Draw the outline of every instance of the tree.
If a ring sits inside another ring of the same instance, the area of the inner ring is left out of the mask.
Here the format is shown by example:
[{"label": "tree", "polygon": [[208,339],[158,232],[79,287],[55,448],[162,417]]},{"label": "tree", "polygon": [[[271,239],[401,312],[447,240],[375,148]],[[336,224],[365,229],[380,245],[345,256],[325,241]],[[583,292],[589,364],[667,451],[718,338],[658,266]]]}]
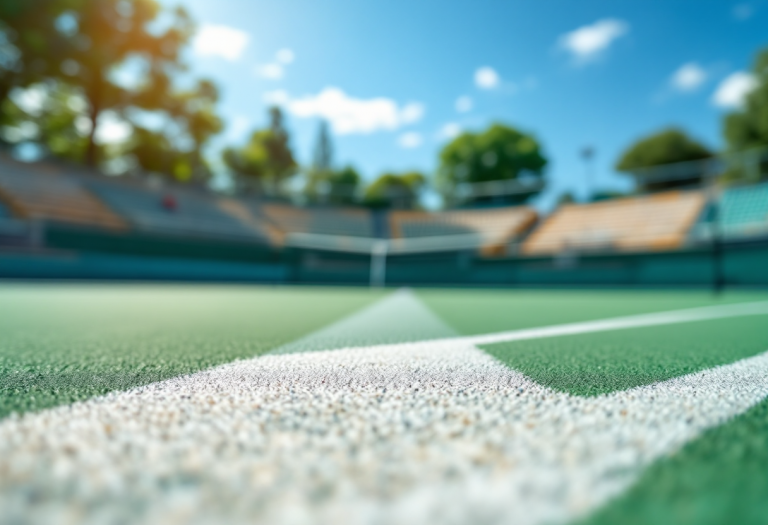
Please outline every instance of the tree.
[{"label": "tree", "polygon": [[167,116],[165,129],[153,130],[141,125],[140,119],[136,118],[132,119],[134,133],[127,150],[144,170],[168,175],[179,181],[196,180],[204,180],[210,177],[210,170],[202,154],[203,148],[210,138],[221,131],[223,124],[220,118],[215,112],[215,105],[218,100],[218,90],[212,82],[207,80],[200,80],[194,88],[158,94],[163,100],[164,112]]},{"label": "tree", "polygon": [[693,164],[688,167],[684,166],[668,171],[650,171],[649,168],[670,164],[703,160],[713,156],[712,151],[702,144],[691,138],[683,131],[677,128],[668,128],[640,139],[624,151],[616,165],[616,170],[634,175],[639,188],[644,191],[655,191],[677,187],[701,181],[704,174],[704,167],[698,164]]},{"label": "tree", "polygon": [[[67,31],[56,27],[62,16],[75,2],[71,0],[4,0],[0,5],[0,105],[3,105],[14,88],[29,86],[46,78],[60,74],[62,65],[66,68],[65,60],[72,43]],[[8,120],[4,119],[3,124],[9,124]],[[4,111],[0,116],[7,116]]]},{"label": "tree", "polygon": [[312,170],[318,172],[326,172],[333,169],[333,149],[327,122],[323,120],[320,123],[317,142],[315,148]]},{"label": "tree", "polygon": [[[520,181],[524,179],[534,183],[519,187],[520,193],[508,193],[500,197],[507,203],[520,203],[544,189],[541,182],[547,161],[541,150],[541,146],[533,136],[502,124],[494,124],[484,131],[479,133],[464,132],[447,144],[440,153],[440,165],[438,173],[438,186],[450,201],[462,184],[495,181]],[[475,202],[490,200],[490,196],[470,197]]]},{"label": "tree", "polygon": [[295,173],[297,165],[290,147],[290,142],[288,133],[284,126],[282,112],[277,106],[269,109],[270,124],[269,128],[255,131],[251,136],[248,142],[241,148],[227,148],[223,151],[222,156],[224,162],[238,181],[240,185],[260,191],[270,190],[274,193],[278,191],[282,182]]},{"label": "tree", "polygon": [[312,201],[326,204],[347,205],[354,204],[357,200],[358,188],[361,181],[361,177],[354,167],[348,166],[340,170],[312,171],[311,170],[305,191],[308,198]]},{"label": "tree", "polygon": [[[219,95],[211,81],[200,81],[191,89],[174,89],[173,78],[187,69],[179,54],[194,32],[194,24],[181,7],[171,11],[159,31],[156,23],[162,11],[156,0],[9,0],[0,6],[0,106],[7,126],[37,127],[36,141],[55,155],[63,155],[94,167],[110,157],[131,155],[143,169],[164,168],[162,172],[177,177],[183,172],[203,178],[209,173],[200,153],[207,140],[221,129],[222,125],[213,108]],[[118,121],[135,130],[127,144],[118,146],[98,141],[99,130],[106,120]],[[14,94],[30,89],[42,90],[45,94],[44,108],[33,115],[13,103]],[[185,158],[186,168],[166,171],[168,157]],[[154,128],[145,124],[147,113],[162,123]],[[59,145],[69,141],[72,147],[63,151]],[[84,136],[84,142],[72,134]]]},{"label": "tree", "polygon": [[[750,150],[768,148],[768,48],[757,55],[752,71],[753,77],[756,81],[755,87],[746,97],[743,107],[725,117],[723,131],[729,150],[734,153],[740,153]],[[768,159],[751,155],[747,153],[743,159],[745,165],[732,166],[730,176],[737,178],[745,178],[750,176],[750,172],[757,171],[758,177],[768,177]]]},{"label": "tree", "polygon": [[372,208],[385,208],[408,209],[416,207],[420,191],[426,183],[426,177],[418,172],[407,172],[402,174],[386,173],[381,175],[366,189],[363,203]]}]

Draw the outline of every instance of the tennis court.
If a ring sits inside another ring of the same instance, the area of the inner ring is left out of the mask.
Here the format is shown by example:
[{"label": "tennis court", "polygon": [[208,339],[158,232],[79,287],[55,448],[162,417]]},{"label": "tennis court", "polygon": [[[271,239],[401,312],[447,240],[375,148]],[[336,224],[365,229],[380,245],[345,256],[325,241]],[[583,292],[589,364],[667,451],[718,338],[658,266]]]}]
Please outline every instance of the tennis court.
[{"label": "tennis court", "polygon": [[320,523],[651,523],[765,523],[768,505],[768,293],[731,291],[719,297],[700,291],[388,290],[221,286],[39,285],[2,285],[0,305],[0,504],[13,523],[143,523],[147,522]]}]

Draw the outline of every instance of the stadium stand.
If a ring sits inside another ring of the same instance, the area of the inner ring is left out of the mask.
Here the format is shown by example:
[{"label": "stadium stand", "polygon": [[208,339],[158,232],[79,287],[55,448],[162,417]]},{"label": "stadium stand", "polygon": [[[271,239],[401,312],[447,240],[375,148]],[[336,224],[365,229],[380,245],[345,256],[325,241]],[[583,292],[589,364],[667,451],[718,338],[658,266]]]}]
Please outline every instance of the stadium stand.
[{"label": "stadium stand", "polygon": [[768,182],[757,185],[725,189],[721,202],[721,227],[726,237],[739,237],[768,234]]},{"label": "stadium stand", "polygon": [[154,188],[138,183],[103,180],[91,180],[86,183],[89,189],[138,229],[149,231],[187,235],[194,235],[239,238],[250,240],[257,239],[268,241],[259,231],[246,225],[231,214],[224,211],[218,206],[216,200],[206,193],[176,187],[168,188],[160,187]]},{"label": "stadium stand", "polygon": [[297,233],[305,233],[352,237],[375,237],[374,232],[373,220],[369,211],[363,209],[347,208],[299,208],[285,204],[248,202],[249,209],[258,217],[263,217],[286,234]]},{"label": "stadium stand", "polygon": [[688,232],[705,206],[705,195],[698,191],[673,191],[640,197],[632,197],[579,205],[565,205],[552,214],[524,243],[522,252],[528,255],[553,254],[558,252],[621,251],[636,251],[643,250],[654,251],[677,248],[684,244]]},{"label": "stadium stand", "polygon": [[481,253],[488,255],[500,255],[506,253],[506,246],[519,239],[537,221],[537,212],[532,208],[521,206],[517,207],[470,210],[461,210],[432,213],[417,211],[392,211],[389,218],[391,236],[395,239],[474,234],[480,237],[482,244]]},{"label": "stadium stand", "polygon": [[16,161],[4,155],[0,155],[0,198],[13,213],[20,218],[31,219],[43,219],[119,230],[127,227],[126,223],[81,186],[80,182],[66,175],[61,168],[54,165],[40,163],[33,165],[27,165]]},{"label": "stadium stand", "polygon": [[284,233],[268,221],[255,216],[251,211],[248,206],[238,200],[230,198],[221,198],[217,200],[217,206],[224,212],[238,220],[242,224],[253,231],[254,234],[261,238],[266,239],[273,245],[282,245],[284,241]]}]

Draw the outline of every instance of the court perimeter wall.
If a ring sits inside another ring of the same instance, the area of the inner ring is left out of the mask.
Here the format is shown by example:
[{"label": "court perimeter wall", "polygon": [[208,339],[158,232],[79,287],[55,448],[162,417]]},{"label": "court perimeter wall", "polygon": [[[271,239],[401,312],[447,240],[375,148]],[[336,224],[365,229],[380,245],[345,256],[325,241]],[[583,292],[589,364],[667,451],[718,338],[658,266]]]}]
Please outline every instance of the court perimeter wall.
[{"label": "court perimeter wall", "polygon": [[[239,282],[368,285],[370,277],[370,258],[364,255],[346,254],[313,250],[281,249],[253,242],[137,233],[113,233],[48,224],[41,248],[0,249],[0,279],[83,279]],[[388,285],[517,286],[711,286],[715,275],[716,260],[709,246],[674,251],[650,253],[611,253],[546,257],[480,258],[470,251],[387,257],[386,281]],[[722,275],[726,285],[751,286],[768,286],[768,241],[729,243],[723,246],[721,263]]]}]

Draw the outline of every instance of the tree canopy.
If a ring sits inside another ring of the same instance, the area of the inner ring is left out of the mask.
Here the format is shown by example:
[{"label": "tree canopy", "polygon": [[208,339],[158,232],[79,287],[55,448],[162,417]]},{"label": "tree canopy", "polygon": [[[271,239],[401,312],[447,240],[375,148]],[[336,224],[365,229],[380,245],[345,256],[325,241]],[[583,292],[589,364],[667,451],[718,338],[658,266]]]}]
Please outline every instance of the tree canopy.
[{"label": "tree canopy", "polygon": [[[180,53],[196,29],[187,12],[180,8],[164,12],[156,0],[9,0],[0,6],[0,105],[7,138],[33,140],[55,155],[63,155],[94,167],[112,157],[129,158],[144,169],[154,170],[183,179],[196,175],[203,177],[209,172],[199,152],[210,137],[221,130],[222,124],[214,109],[219,94],[212,82],[203,80],[188,88],[177,88],[173,81],[186,70]],[[119,125],[128,130],[118,148],[102,130]],[[19,100],[35,99],[34,103],[20,104]]]},{"label": "tree canopy", "polygon": [[297,165],[291,149],[289,135],[285,128],[282,112],[279,107],[273,107],[269,109],[270,124],[268,128],[253,132],[248,142],[240,148],[228,148],[223,151],[222,156],[223,160],[240,186],[245,188],[262,192],[266,191],[275,192],[279,191],[281,183],[296,172]]},{"label": "tree canopy", "polygon": [[743,107],[725,117],[723,131],[728,148],[732,152],[747,153],[734,161],[729,168],[728,178],[735,179],[751,179],[768,177],[768,159],[759,153],[755,155],[749,150],[757,150],[768,148],[768,48],[758,54],[753,67],[752,74],[756,81],[756,86],[746,97]]},{"label": "tree canopy", "polygon": [[[464,183],[517,180],[525,176],[541,180],[547,161],[536,138],[512,127],[497,123],[480,133],[465,132],[458,136],[445,146],[440,153],[440,164],[438,174],[438,182],[443,192],[449,194],[455,193],[457,185]],[[506,202],[520,202],[541,191],[541,187],[532,186],[530,191],[503,196]]]},{"label": "tree canopy", "polygon": [[752,73],[757,82],[756,86],[747,96],[743,108],[726,116],[724,127],[724,134],[729,148],[734,151],[742,151],[750,148],[761,147],[768,147],[768,48],[759,53],[755,61]]},{"label": "tree canopy", "polygon": [[385,173],[381,175],[372,183],[366,189],[363,201],[365,205],[374,208],[388,208],[407,209],[414,208],[418,200],[420,191],[425,185],[428,179],[420,172],[406,172],[401,174],[391,173]]},{"label": "tree canopy", "polygon": [[646,174],[648,168],[676,163],[701,160],[711,157],[713,153],[709,148],[687,135],[683,130],[676,128],[668,128],[639,139],[622,153],[616,165],[616,170],[628,173],[636,177],[639,187],[643,190],[652,191],[676,187],[700,180],[703,175],[703,169],[694,166],[680,177],[678,173],[673,173],[674,177],[667,180],[665,174],[660,172],[650,180]]},{"label": "tree canopy", "polygon": [[358,191],[362,178],[355,168],[350,165],[338,170],[330,169],[322,171],[311,170],[308,177],[305,193],[310,201],[325,204],[347,205],[354,204],[358,201]]}]

